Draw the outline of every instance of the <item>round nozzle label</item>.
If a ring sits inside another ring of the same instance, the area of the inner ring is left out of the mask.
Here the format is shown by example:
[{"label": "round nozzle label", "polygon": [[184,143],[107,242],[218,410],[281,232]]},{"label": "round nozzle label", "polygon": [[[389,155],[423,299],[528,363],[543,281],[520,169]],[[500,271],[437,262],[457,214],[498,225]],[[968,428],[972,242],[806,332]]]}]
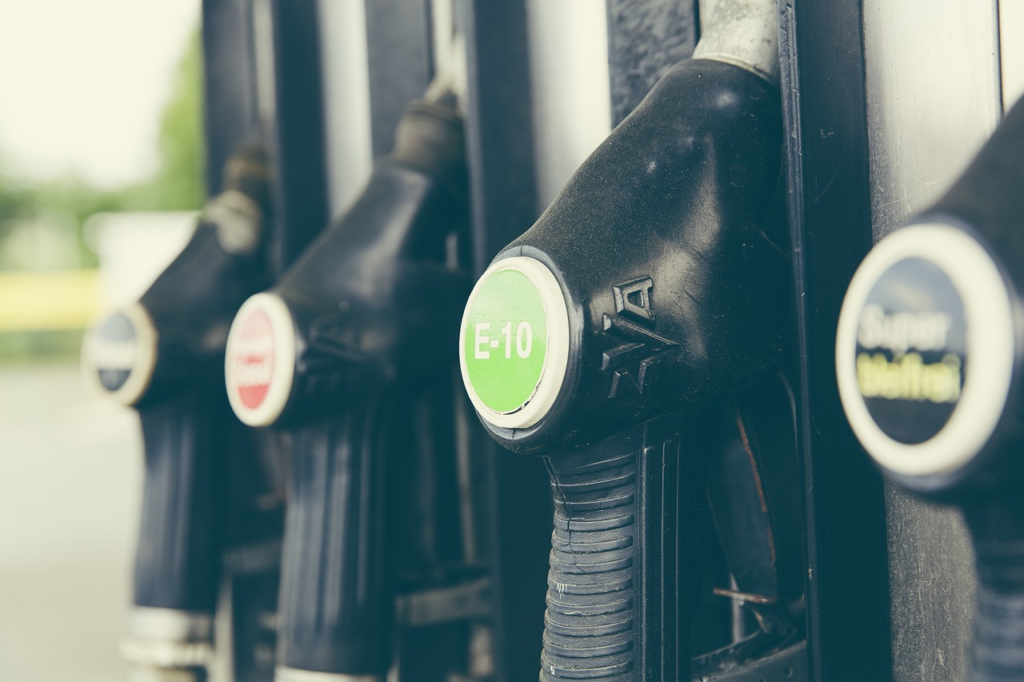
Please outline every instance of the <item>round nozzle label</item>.
[{"label": "round nozzle label", "polygon": [[156,347],[157,335],[149,313],[138,303],[102,318],[91,326],[84,339],[82,353],[82,368],[88,382],[102,394],[126,405],[132,405],[138,402],[148,389],[156,363],[157,351]]},{"label": "round nozzle label", "polygon": [[861,312],[857,331],[855,363],[858,389],[873,420],[884,433],[899,443],[918,444],[931,439],[947,424],[961,396],[966,368],[966,325],[963,301],[949,277],[938,265],[921,258],[909,258],[896,262],[880,276],[870,291]]},{"label": "round nozzle label", "polygon": [[569,331],[567,310],[560,286],[551,271],[539,261],[524,257],[513,257],[499,261],[486,271],[474,289],[467,304],[460,334],[460,361],[464,383],[474,405],[483,418],[496,426],[507,428],[525,428],[538,422],[552,406],[564,379],[568,359]]},{"label": "round nozzle label", "polygon": [[931,475],[955,471],[970,461],[986,443],[1000,418],[1007,397],[1013,365],[1013,329],[1009,295],[1000,271],[982,245],[961,229],[949,225],[931,224],[907,227],[882,240],[861,264],[849,287],[840,316],[836,352],[837,375],[842,403],[853,429],[867,451],[885,468],[902,475]]},{"label": "round nozzle label", "polygon": [[249,298],[237,313],[228,336],[225,363],[225,377],[230,404],[241,421],[252,426],[266,426],[275,422],[283,412],[291,391],[294,375],[295,351],[294,323],[285,303],[275,294],[261,293]]},{"label": "round nozzle label", "polygon": [[237,383],[237,392],[240,403],[249,410],[257,409],[264,402],[269,390],[274,370],[274,353],[273,330],[270,320],[265,311],[257,310],[243,320],[234,356],[235,379]]}]

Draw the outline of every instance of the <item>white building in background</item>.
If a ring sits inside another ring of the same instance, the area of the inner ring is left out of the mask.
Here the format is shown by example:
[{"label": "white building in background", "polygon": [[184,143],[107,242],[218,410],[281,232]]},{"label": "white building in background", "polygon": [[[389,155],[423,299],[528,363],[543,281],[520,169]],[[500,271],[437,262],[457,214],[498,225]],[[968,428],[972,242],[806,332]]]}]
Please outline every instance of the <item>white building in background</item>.
[{"label": "white building in background", "polygon": [[127,212],[95,214],[84,225],[87,243],[98,254],[100,265],[99,310],[107,310],[136,301],[156,277],[182,250],[195,230],[198,214],[194,212]]}]

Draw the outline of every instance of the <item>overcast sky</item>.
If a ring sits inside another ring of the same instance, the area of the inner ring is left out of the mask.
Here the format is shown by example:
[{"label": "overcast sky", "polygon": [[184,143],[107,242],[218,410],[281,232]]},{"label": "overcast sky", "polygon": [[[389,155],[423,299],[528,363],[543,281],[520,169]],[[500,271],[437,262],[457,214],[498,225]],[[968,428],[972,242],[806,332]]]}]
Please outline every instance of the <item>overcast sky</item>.
[{"label": "overcast sky", "polygon": [[0,157],[5,157],[7,169],[21,175],[44,177],[73,170],[99,185],[110,186],[138,180],[155,168],[158,115],[169,93],[172,72],[199,20],[200,0],[0,0]]}]

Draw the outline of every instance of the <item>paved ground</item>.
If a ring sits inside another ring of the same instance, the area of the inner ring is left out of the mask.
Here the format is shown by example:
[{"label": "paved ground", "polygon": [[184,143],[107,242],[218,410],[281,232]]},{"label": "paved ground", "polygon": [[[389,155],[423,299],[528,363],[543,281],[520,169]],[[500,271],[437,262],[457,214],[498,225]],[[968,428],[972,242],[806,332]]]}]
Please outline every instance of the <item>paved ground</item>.
[{"label": "paved ground", "polygon": [[0,680],[15,682],[112,682],[126,678],[117,647],[129,598],[129,584],[141,475],[141,444],[137,421],[130,411],[94,399],[82,384],[75,364],[0,369]]}]

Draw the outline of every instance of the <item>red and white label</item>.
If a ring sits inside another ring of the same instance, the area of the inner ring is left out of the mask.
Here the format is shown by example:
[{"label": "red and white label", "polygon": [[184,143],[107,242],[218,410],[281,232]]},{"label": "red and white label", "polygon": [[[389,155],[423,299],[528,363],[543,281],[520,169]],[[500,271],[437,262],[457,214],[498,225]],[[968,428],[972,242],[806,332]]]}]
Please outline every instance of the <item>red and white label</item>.
[{"label": "red and white label", "polygon": [[274,354],[275,349],[272,324],[268,315],[262,310],[254,310],[244,321],[232,350],[231,360],[235,391],[241,404],[250,409],[256,409],[262,405],[269,391],[273,376],[275,359]]}]

